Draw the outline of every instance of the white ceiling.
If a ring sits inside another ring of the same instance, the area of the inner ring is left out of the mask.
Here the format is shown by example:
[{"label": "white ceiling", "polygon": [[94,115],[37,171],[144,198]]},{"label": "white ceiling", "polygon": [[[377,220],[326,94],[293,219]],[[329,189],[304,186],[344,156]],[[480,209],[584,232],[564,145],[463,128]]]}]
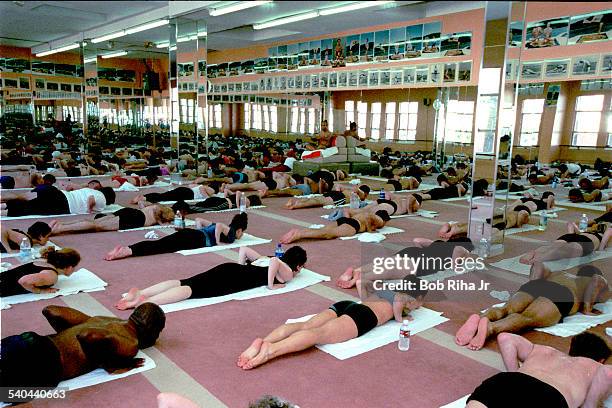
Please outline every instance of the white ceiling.
[{"label": "white ceiling", "polygon": [[[410,20],[479,7],[485,3],[479,1],[431,2],[397,1],[391,4],[329,16],[322,16],[312,19],[262,30],[252,30],[252,24],[266,21],[311,10],[349,3],[353,1],[280,1],[216,17],[210,17],[207,8],[216,3],[222,4],[233,2],[178,1],[169,3],[165,1],[26,1],[22,2],[0,1],[0,14],[4,23],[0,23],[0,44],[34,47],[50,41],[61,43],[64,38],[73,37],[83,32],[94,32],[98,35],[111,32],[125,21],[130,21],[129,27],[152,20],[137,21],[140,15],[144,18],[156,15],[165,7],[172,13],[200,9],[179,17],[179,32],[185,24],[192,24],[186,31],[192,31],[193,22],[197,21],[200,31],[205,27],[208,33],[208,50],[220,50],[318,36],[351,29]],[[128,48],[143,49],[147,41],[159,42],[167,40],[168,31],[165,26],[152,30],[116,39],[113,50]],[[108,48],[107,43],[97,45],[104,49]]]}]

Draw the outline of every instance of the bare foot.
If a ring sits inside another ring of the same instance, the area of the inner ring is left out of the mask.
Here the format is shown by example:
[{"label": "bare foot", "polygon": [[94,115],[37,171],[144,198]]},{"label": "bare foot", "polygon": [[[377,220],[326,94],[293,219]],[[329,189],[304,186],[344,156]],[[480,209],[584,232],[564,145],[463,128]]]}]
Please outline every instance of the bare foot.
[{"label": "bare foot", "polygon": [[129,306],[140,297],[140,293],[139,289],[135,288],[133,288],[129,290],[129,291],[122,299],[115,304],[115,307],[120,310],[125,310],[134,306]]},{"label": "bare foot", "polygon": [[535,251],[530,251],[524,255],[520,257],[519,262],[523,264],[526,264],[531,265],[534,261],[536,255],[536,251],[534,250]]},{"label": "bare foot", "polygon": [[354,283],[353,277],[353,273],[354,269],[350,267],[346,269],[346,270],[338,279],[336,283],[337,286],[343,288],[347,289],[351,287]]},{"label": "bare foot", "polygon": [[237,366],[241,368],[250,360],[257,356],[261,348],[263,341],[264,340],[260,338],[256,338],[252,343],[239,357],[237,361]]},{"label": "bare foot", "polygon": [[294,209],[296,204],[297,204],[297,199],[291,197],[285,205],[286,208],[289,209]]},{"label": "bare foot", "polygon": [[270,353],[270,349],[271,343],[263,341],[260,349],[258,354],[253,358],[246,362],[242,367],[244,370],[248,370],[254,368],[267,362],[271,358]]},{"label": "bare foot", "polygon": [[457,332],[455,339],[455,343],[460,346],[464,346],[468,344],[472,340],[476,334],[478,328],[478,324],[480,320],[480,316],[477,314],[472,314]]},{"label": "bare foot", "polygon": [[49,225],[51,228],[52,234],[56,234],[60,233],[63,227],[63,225],[60,221],[56,220],[54,220],[50,222]]},{"label": "bare foot", "polygon": [[299,230],[297,229],[293,229],[281,237],[280,242],[281,243],[285,244],[289,244],[299,239]]},{"label": "bare foot", "polygon": [[144,201],[145,199],[146,198],[142,195],[138,194],[131,200],[130,201],[131,204],[137,204],[141,201]]},{"label": "bare foot", "polygon": [[105,260],[109,261],[126,258],[132,255],[132,251],[129,247],[117,246],[114,250],[110,252],[106,255]]},{"label": "bare foot", "polygon": [[545,266],[543,262],[537,261],[535,261],[531,264],[529,280],[533,280],[543,278],[545,278],[550,275],[551,272],[550,269]]},{"label": "bare foot", "polygon": [[468,346],[469,349],[475,351],[480,350],[484,345],[487,339],[489,330],[490,323],[488,318],[482,317],[478,324],[478,330],[476,335],[470,342]]},{"label": "bare foot", "polygon": [[124,310],[132,308],[135,308],[140,305],[146,302],[148,300],[147,299],[144,295],[140,295],[135,299],[131,301],[128,301],[124,299],[121,300],[117,303],[116,308],[120,310]]}]

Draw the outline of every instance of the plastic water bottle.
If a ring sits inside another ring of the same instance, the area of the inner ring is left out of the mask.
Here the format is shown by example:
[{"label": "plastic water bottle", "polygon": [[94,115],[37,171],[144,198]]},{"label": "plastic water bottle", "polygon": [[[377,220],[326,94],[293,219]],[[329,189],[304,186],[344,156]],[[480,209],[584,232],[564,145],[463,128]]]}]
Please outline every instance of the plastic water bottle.
[{"label": "plastic water bottle", "polygon": [[410,347],[410,332],[408,324],[410,322],[407,320],[403,320],[402,324],[400,328],[399,338],[398,345],[398,349],[401,351],[408,351]]},{"label": "plastic water bottle", "polygon": [[284,254],[284,249],[283,251],[282,244],[280,243],[278,243],[276,247],[275,253],[275,257],[277,258],[281,258]]},{"label": "plastic water bottle", "polygon": [[581,232],[585,232],[587,229],[589,220],[586,214],[582,214],[579,224],[579,231]]},{"label": "plastic water bottle", "polygon": [[488,258],[490,254],[490,244],[487,238],[486,237],[482,237],[480,241],[480,256],[483,258]]},{"label": "plastic water bottle", "polygon": [[20,244],[20,248],[19,257],[21,262],[24,263],[31,261],[32,257],[32,248],[29,240],[28,239],[24,237],[21,242]]},{"label": "plastic water bottle", "polygon": [[552,187],[554,190],[557,186],[559,181],[558,177],[555,176],[552,181]]},{"label": "plastic water bottle", "polygon": [[384,187],[382,187],[379,194],[379,199],[385,199],[386,197],[386,196],[385,192]]},{"label": "plastic water bottle", "polygon": [[185,222],[180,212],[181,211],[177,211],[174,220],[174,226],[177,228],[181,229],[185,228]]},{"label": "plastic water bottle", "polygon": [[354,192],[352,192],[350,196],[350,208],[353,209],[359,209],[360,207],[360,200],[358,195]]},{"label": "plastic water bottle", "polygon": [[539,225],[539,229],[540,231],[544,231],[547,229],[548,221],[548,215],[546,211],[542,211],[540,215]]},{"label": "plastic water bottle", "polygon": [[212,178],[213,176],[213,172],[212,168],[208,168],[207,172],[207,176],[208,178]]},{"label": "plastic water bottle", "polygon": [[240,213],[242,213],[246,212],[247,205],[246,202],[246,198],[244,194],[241,194],[239,201],[239,209]]}]

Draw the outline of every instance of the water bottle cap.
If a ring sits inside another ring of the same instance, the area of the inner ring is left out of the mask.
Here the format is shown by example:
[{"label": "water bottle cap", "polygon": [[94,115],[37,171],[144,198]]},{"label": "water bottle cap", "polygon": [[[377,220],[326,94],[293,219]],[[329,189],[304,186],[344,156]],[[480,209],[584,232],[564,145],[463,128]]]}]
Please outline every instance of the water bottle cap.
[{"label": "water bottle cap", "polygon": [[408,325],[409,324],[409,320],[405,319],[404,319],[402,324],[404,325]]}]

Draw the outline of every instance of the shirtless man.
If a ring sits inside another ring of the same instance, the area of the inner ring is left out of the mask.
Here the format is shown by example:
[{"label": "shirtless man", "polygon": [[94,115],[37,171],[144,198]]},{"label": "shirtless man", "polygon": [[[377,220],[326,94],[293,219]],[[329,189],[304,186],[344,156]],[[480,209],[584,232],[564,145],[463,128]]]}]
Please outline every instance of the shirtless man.
[{"label": "shirtless man", "polygon": [[322,120],[321,125],[321,129],[318,137],[313,138],[316,144],[307,146],[307,150],[323,149],[331,147],[330,145],[333,135],[333,133],[329,131],[328,124],[328,120]]},{"label": "shirtless man", "polygon": [[386,223],[390,220],[390,216],[386,211],[380,210],[374,214],[368,213],[357,214],[353,218],[341,217],[336,221],[337,225],[330,224],[320,229],[313,229],[309,228],[301,229],[292,229],[281,238],[280,243],[287,244],[304,239],[334,239],[340,237],[345,237],[352,236],[358,233],[365,232],[373,232],[384,227]]},{"label": "shirtless man", "polygon": [[607,280],[603,276],[600,270],[590,265],[585,265],[579,269],[575,275],[567,272],[557,272],[551,273],[544,265],[539,269],[543,272],[539,275],[532,273],[529,281],[520,287],[507,303],[500,307],[491,307],[479,315],[475,314],[471,315],[461,328],[457,331],[455,342],[461,346],[466,346],[472,350],[478,350],[482,348],[488,338],[504,332],[517,333],[524,330],[541,327],[548,327],[556,324],[564,318],[580,311],[585,314],[593,314],[593,304],[601,302],[605,302],[610,296]]},{"label": "shirtless man", "polygon": [[332,205],[339,206],[350,202],[350,197],[353,192],[356,193],[361,201],[365,200],[368,196],[370,192],[369,186],[365,185],[351,187],[348,189],[337,186],[334,190],[326,193],[319,197],[303,198],[292,198],[285,204],[285,208],[293,210],[296,209],[318,207],[323,207],[327,205]]},{"label": "shirtless man", "polygon": [[172,208],[158,204],[154,204],[141,209],[127,208],[123,208],[111,214],[97,214],[93,220],[87,220],[77,221],[70,223],[65,223],[58,220],[53,220],[50,224],[52,231],[51,235],[67,234],[81,232],[91,232],[114,231],[145,227],[170,223],[174,220],[175,215]]},{"label": "shirtless man", "polygon": [[38,387],[56,387],[59,382],[82,375],[98,368],[103,368],[110,373],[124,372],[143,365],[142,359],[134,358],[139,350],[153,346],[165,325],[165,314],[157,305],[147,303],[136,308],[127,321],[114,317],[90,316],[71,308],[59,306],[48,306],[43,309],[43,314],[56,333],[48,336],[41,336],[33,332],[27,332],[2,339],[1,343],[0,376],[3,386]]},{"label": "shirtless man", "polygon": [[366,212],[370,213],[374,213],[380,210],[386,211],[390,216],[416,213],[420,207],[420,203],[417,198],[410,194],[400,197],[387,192],[385,199],[379,199],[360,209],[344,208],[342,213],[347,217],[351,217],[357,214]]},{"label": "shirtless man", "polygon": [[496,374],[479,385],[468,399],[467,408],[490,408],[502,406],[523,407],[536,407],[595,408],[600,407],[610,394],[612,387],[612,366],[603,364],[610,354],[610,349],[605,340],[594,334],[586,332],[572,338],[569,355],[549,346],[537,345],[520,336],[502,332],[497,338],[503,361],[507,371]]}]

